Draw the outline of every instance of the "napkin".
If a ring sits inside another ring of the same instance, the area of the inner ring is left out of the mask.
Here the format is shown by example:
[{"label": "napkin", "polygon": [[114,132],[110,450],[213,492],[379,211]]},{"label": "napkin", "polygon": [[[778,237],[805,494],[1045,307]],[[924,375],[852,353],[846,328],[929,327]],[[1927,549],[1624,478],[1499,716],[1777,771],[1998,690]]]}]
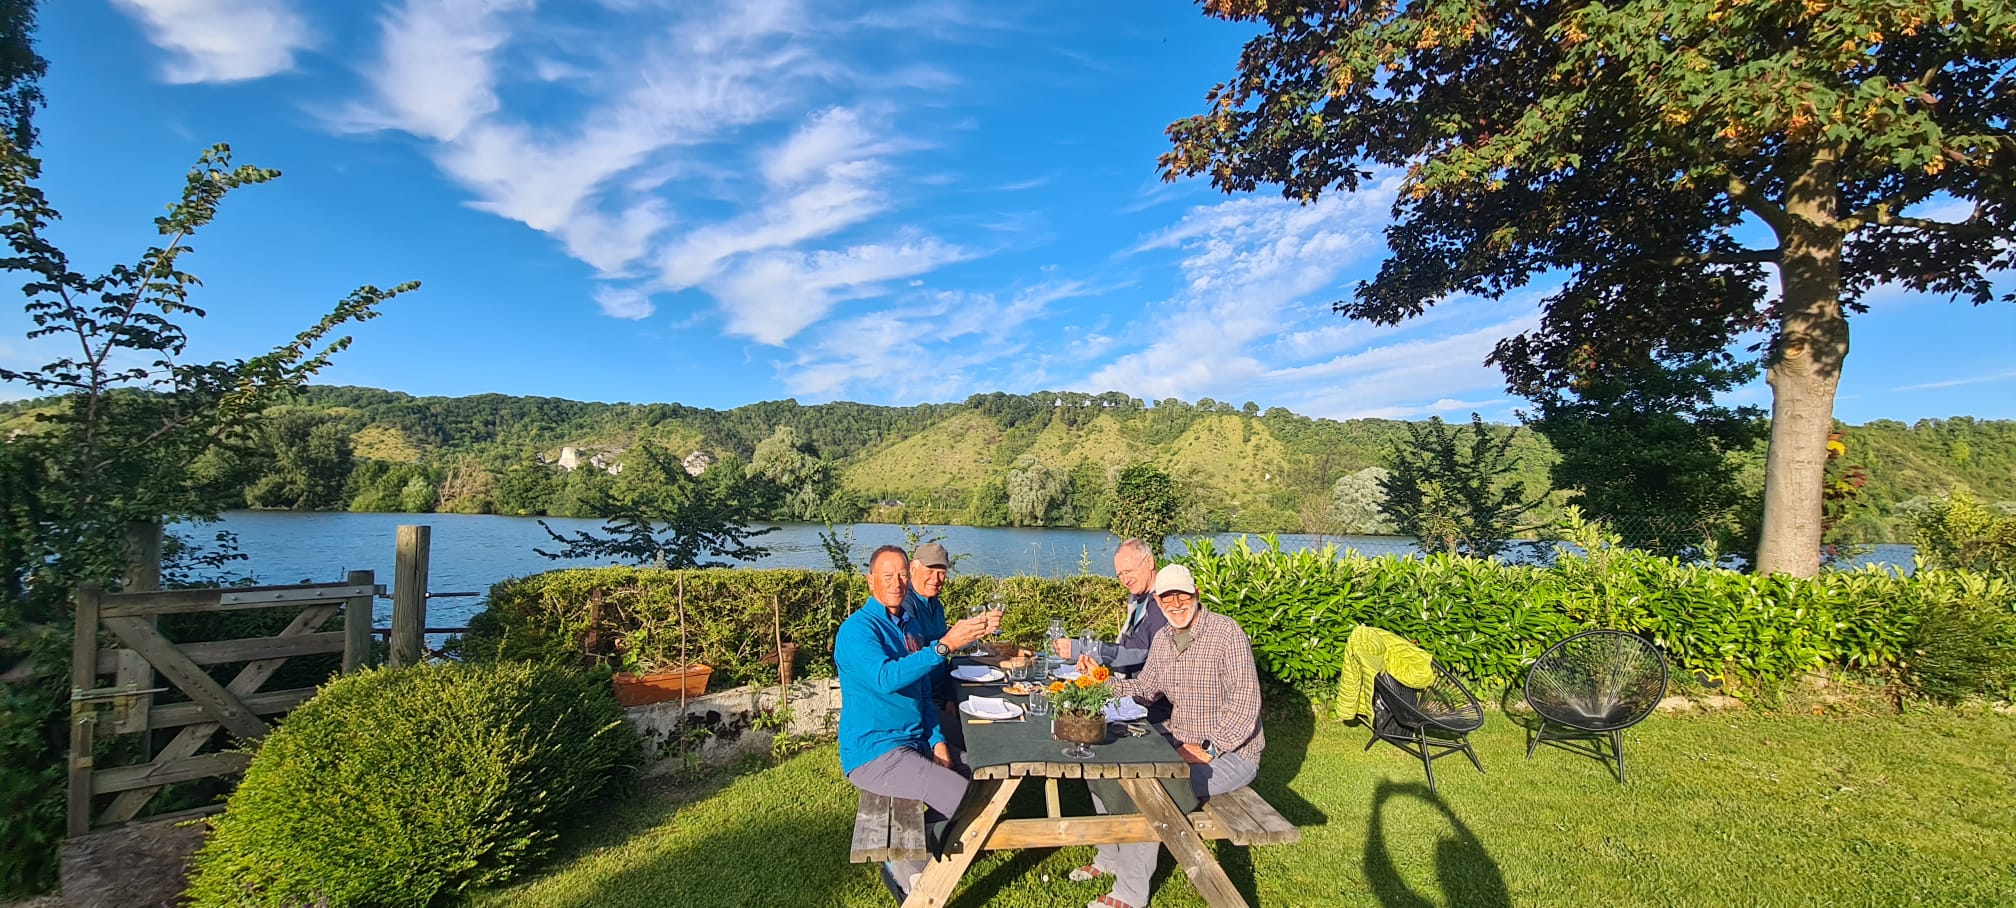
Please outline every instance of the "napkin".
[{"label": "napkin", "polygon": [[952,677],[962,680],[973,681],[995,680],[1004,676],[997,670],[984,666],[968,666],[956,667],[950,673]]},{"label": "napkin", "polygon": [[1005,718],[1010,716],[1012,712],[1005,700],[999,698],[979,697],[975,696],[965,699],[970,712],[984,717]]},{"label": "napkin", "polygon": [[1124,722],[1145,718],[1147,714],[1146,708],[1129,696],[1123,696],[1108,701],[1104,707],[1104,714],[1109,721]]}]

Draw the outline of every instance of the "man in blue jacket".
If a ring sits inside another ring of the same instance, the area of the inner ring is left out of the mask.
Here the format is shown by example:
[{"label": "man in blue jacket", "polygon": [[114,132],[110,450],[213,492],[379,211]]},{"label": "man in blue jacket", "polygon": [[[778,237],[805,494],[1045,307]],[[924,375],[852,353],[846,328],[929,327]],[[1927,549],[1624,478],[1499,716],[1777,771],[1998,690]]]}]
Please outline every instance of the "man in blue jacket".
[{"label": "man in blue jacket", "polygon": [[[997,629],[999,617],[991,612],[962,620],[932,640],[915,609],[908,608],[908,560],[901,548],[886,545],[872,552],[868,577],[870,600],[843,622],[837,634],[834,655],[841,688],[842,704],[839,726],[841,768],[851,783],[863,791],[923,801],[939,818],[954,816],[969,782],[955,770],[932,697],[934,671],[948,662],[952,653]],[[887,881],[900,897],[906,896],[926,864],[922,860],[887,863]]]}]

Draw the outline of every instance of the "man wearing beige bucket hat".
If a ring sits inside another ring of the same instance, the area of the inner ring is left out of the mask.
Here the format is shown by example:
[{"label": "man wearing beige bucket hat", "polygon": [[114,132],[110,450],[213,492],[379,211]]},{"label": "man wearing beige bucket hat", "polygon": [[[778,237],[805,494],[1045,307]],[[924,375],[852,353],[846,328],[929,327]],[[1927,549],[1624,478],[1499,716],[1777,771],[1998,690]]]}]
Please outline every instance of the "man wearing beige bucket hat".
[{"label": "man wearing beige bucket hat", "polygon": [[[1171,716],[1159,728],[1190,766],[1190,778],[1163,780],[1173,799],[1187,813],[1209,797],[1248,786],[1256,775],[1265,741],[1260,718],[1260,690],[1249,638],[1235,620],[1205,609],[1188,566],[1177,564],[1160,569],[1153,588],[1168,625],[1156,634],[1140,675],[1115,683],[1115,696],[1131,696],[1144,704],[1160,698],[1169,701]],[[1112,892],[1088,904],[1088,908],[1146,908],[1150,899],[1149,884],[1162,848],[1157,842],[1101,846],[1093,863],[1070,871],[1071,880],[1082,881],[1113,875]],[[1132,809],[1118,785],[1100,779],[1090,783],[1095,806],[1101,813]]]}]

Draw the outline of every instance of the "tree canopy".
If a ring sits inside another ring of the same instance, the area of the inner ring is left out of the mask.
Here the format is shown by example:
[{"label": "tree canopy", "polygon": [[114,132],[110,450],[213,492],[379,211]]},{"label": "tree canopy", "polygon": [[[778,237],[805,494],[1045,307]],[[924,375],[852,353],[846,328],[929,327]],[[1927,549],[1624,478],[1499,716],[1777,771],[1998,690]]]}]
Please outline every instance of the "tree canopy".
[{"label": "tree canopy", "polygon": [[[1601,357],[1609,344],[1637,348],[1678,334],[1695,350],[1759,326],[1771,332],[1764,359],[1774,395],[1760,569],[1809,574],[1819,566],[1822,476],[1834,394],[1849,341],[1846,318],[1874,286],[1886,283],[1985,303],[1995,298],[1989,274],[2012,266],[2011,110],[2016,108],[2016,8],[2001,0],[1806,0],[1800,3],[1700,0],[1533,4],[1488,0],[1424,0],[1407,4],[1295,0],[1206,0],[1209,15],[1259,23],[1265,30],[1247,43],[1233,79],[1208,93],[1209,112],[1173,123],[1164,176],[1206,175],[1225,192],[1278,184],[1286,197],[1308,201],[1331,189],[1359,190],[1388,169],[1400,172],[1388,260],[1337,309],[1349,317],[1397,323],[1458,292],[1495,296],[1566,269],[1567,285],[1548,301],[1541,327],[1498,351],[1501,365],[1534,354],[1557,363],[1585,345]],[[1768,300],[1763,264],[1776,265],[1780,293]]]}]

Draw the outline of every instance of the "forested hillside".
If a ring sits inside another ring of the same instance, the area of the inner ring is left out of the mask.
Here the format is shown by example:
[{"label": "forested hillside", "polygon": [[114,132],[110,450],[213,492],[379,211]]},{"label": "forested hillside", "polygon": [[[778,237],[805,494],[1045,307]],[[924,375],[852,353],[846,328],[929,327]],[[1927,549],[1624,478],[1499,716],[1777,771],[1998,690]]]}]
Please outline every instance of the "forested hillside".
[{"label": "forested hillside", "polygon": [[[248,507],[480,512],[590,516],[584,503],[595,486],[619,483],[626,450],[653,445],[692,461],[763,473],[794,491],[780,507],[779,518],[1011,525],[1104,526],[1112,509],[1115,477],[1129,464],[1152,463],[1178,480],[1186,494],[1185,529],[1341,533],[1377,531],[1382,524],[1364,503],[1386,451],[1408,439],[1403,421],[1312,419],[1277,408],[1172,399],[1149,403],[1117,393],[981,394],[958,403],[896,407],[768,401],[721,411],[673,404],[608,404],[494,394],[444,399],[355,387],[312,387],[294,404],[271,411],[260,438],[201,467],[245,486]],[[2016,422],[1955,418],[1908,425],[1887,420],[1844,429],[1845,460],[1865,476],[1858,506],[1847,520],[1850,538],[1874,542],[1904,538],[1903,518],[1914,506],[1960,488],[1989,503],[2016,501]],[[1535,495],[1546,491],[1553,454],[1543,438],[1523,430],[1514,448],[1521,460],[1517,478]],[[0,406],[0,435],[33,430],[31,401]],[[1543,523],[1566,497],[1556,492],[1529,519]],[[1761,457],[1753,451],[1748,478],[1761,479]]]}]

